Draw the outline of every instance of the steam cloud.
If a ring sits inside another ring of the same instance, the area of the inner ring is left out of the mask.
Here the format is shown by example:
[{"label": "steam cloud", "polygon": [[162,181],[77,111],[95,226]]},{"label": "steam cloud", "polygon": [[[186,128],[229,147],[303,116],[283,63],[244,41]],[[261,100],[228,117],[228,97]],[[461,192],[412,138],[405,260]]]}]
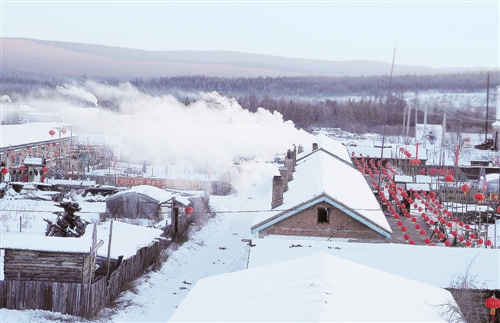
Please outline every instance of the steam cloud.
[{"label": "steam cloud", "polygon": [[[57,93],[40,93],[29,104],[37,109],[57,112],[61,122],[71,123],[75,134],[91,133],[118,136],[122,137],[121,160],[140,164],[144,161],[153,164],[179,163],[187,161],[216,173],[228,168],[234,159],[241,157],[263,161],[270,161],[278,154],[282,155],[294,145],[312,146],[313,137],[304,131],[296,129],[291,121],[284,121],[281,114],[260,108],[254,113],[242,108],[235,99],[228,98],[215,93],[200,93],[200,99],[186,106],[170,95],[160,96],[152,96],[139,91],[129,83],[113,86],[87,81],[83,86],[69,85],[55,89]],[[70,100],[61,101],[61,95],[82,98],[97,105],[97,98],[118,103],[118,111],[100,108],[89,108],[83,109]],[[82,113],[94,111],[98,113]]]}]

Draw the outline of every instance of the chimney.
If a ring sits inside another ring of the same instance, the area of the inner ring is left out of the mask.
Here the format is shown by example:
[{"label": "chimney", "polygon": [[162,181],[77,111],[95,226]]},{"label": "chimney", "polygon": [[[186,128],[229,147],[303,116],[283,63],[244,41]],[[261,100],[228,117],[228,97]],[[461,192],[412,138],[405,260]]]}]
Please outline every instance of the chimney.
[{"label": "chimney", "polygon": [[317,143],[313,143],[312,150],[314,151],[318,149],[318,144]]},{"label": "chimney", "polygon": [[[288,150],[286,155],[285,162],[284,161],[286,168],[287,166],[291,173],[295,171],[295,167],[296,157],[295,151]],[[290,160],[288,166],[287,164],[287,160]]]},{"label": "chimney", "polygon": [[287,173],[288,178],[286,179],[289,181],[293,180],[293,173],[295,169],[293,161],[291,158],[286,157],[284,161],[284,167],[287,168],[288,172]]},{"label": "chimney", "polygon": [[283,177],[281,176],[275,176],[273,177],[272,190],[272,197],[271,208],[273,209],[283,204]]},{"label": "chimney", "polygon": [[289,173],[289,169],[286,167],[280,167],[279,170],[280,174],[283,179],[283,192],[284,192],[288,191]]},{"label": "chimney", "polygon": [[299,145],[298,148],[298,152],[299,154],[303,152],[304,152],[304,147],[301,145]]}]

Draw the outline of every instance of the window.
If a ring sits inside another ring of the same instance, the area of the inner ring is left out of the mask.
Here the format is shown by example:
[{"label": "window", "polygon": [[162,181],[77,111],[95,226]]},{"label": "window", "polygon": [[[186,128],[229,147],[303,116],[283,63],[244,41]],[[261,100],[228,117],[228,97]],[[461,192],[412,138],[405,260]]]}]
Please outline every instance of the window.
[{"label": "window", "polygon": [[318,216],[318,223],[329,223],[329,209],[325,208],[318,208],[317,214]]}]

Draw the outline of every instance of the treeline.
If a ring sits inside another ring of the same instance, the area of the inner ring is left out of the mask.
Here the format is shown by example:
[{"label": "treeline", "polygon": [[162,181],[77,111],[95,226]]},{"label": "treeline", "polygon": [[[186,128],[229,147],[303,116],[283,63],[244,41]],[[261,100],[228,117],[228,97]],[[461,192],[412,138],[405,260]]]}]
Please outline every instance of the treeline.
[{"label": "treeline", "polygon": [[[130,82],[142,91],[151,93],[166,92],[195,92],[199,91],[206,92],[216,91],[225,95],[235,97],[254,95],[261,99],[266,95],[276,98],[298,98],[317,99],[339,96],[354,95],[380,97],[386,97],[391,77],[387,75],[377,76],[321,76],[246,78],[224,78],[199,75],[195,76],[162,77],[146,79],[134,79]],[[490,74],[490,85],[491,89],[500,84],[500,71],[487,72],[485,71],[448,74],[424,75],[394,75],[392,81],[392,91],[398,93],[431,91],[464,93],[485,92],[487,85],[487,74]]]},{"label": "treeline", "polygon": [[[406,102],[404,94],[410,92],[416,93],[428,91],[447,93],[485,93],[488,73],[490,77],[490,92],[494,93],[496,86],[500,85],[500,71],[447,74],[427,75],[395,75],[391,82],[391,95],[389,96],[389,76],[309,76],[299,77],[233,78],[210,77],[201,75],[193,76],[164,77],[145,79],[136,78],[129,81],[139,90],[152,95],[173,95],[186,104],[195,99],[198,92],[217,92],[223,95],[236,98],[242,107],[253,112],[259,107],[280,112],[286,120],[292,120],[298,128],[309,130],[315,127],[338,127],[353,132],[380,131],[383,124],[400,130],[407,117],[406,112],[409,105],[414,109],[419,107],[419,101]],[[0,95],[7,94],[14,102],[42,89],[53,89],[66,83],[82,83],[88,79],[84,74],[79,80],[11,77],[1,77],[2,86]],[[461,107],[448,116],[447,125],[453,130],[475,131],[478,127],[484,129],[484,115],[476,110]],[[444,108],[436,105],[428,108],[427,123],[442,124]],[[118,108],[118,103],[98,98],[100,107],[114,109]],[[94,80],[109,85],[117,85],[122,82],[116,79]],[[419,112],[417,122],[423,123],[423,113]],[[411,117],[411,124],[414,124],[414,111]]]},{"label": "treeline", "polygon": [[[241,97],[237,99],[241,106],[253,112],[262,107],[273,112],[278,110],[283,116],[284,120],[291,120],[299,128],[310,131],[318,127],[337,127],[353,133],[377,132],[381,133],[384,125],[388,126],[386,130],[387,134],[398,135],[402,133],[403,124],[408,123],[408,103],[403,99],[397,96],[391,96],[389,100],[385,99],[369,100],[349,100],[345,101],[327,100],[316,101],[275,99],[267,95],[260,101],[254,94],[247,97]],[[479,111],[462,108],[450,113],[447,117],[447,126],[449,131],[460,132],[477,132],[484,131],[485,121],[484,117]],[[427,124],[443,124],[443,107],[436,106],[427,112]],[[418,107],[418,103],[412,102],[413,108],[410,118],[410,124],[412,128],[415,121],[415,107]],[[417,117],[417,123],[424,123],[424,113],[420,108]]]}]

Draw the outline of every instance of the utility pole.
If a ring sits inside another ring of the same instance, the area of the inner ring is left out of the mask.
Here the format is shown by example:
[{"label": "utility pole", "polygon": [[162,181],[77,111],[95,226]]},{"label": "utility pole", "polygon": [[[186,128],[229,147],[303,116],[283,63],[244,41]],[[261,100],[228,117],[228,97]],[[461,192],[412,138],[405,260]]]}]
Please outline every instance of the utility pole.
[{"label": "utility pole", "polygon": [[426,102],[424,110],[424,142],[423,146],[424,150],[426,148],[427,134],[427,102]]},{"label": "utility pole", "polygon": [[414,131],[415,135],[415,143],[418,143],[417,134],[417,130],[418,114],[418,105],[415,101],[415,124],[414,122],[415,126],[413,127],[415,127]]},{"label": "utility pole", "polygon": [[490,76],[491,75],[487,74],[487,89],[486,106],[486,112],[485,129],[485,144],[487,140],[488,129],[488,125],[489,99]]},{"label": "utility pole", "polygon": [[408,108],[408,114],[407,123],[406,134],[406,138],[405,142],[408,143],[409,129],[410,125],[411,113],[411,105],[409,105]]}]

